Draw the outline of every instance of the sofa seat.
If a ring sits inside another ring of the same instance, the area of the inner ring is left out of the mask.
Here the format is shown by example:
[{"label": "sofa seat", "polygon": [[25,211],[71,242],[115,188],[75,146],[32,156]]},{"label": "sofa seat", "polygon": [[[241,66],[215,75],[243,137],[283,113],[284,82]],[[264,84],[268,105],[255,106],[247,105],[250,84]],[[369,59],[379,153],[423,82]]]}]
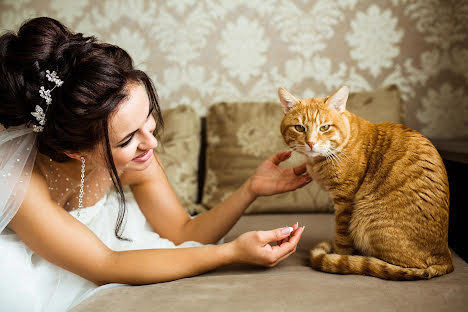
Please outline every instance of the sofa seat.
[{"label": "sofa seat", "polygon": [[366,276],[340,275],[318,272],[307,266],[310,249],[319,242],[333,237],[334,219],[333,214],[270,214],[244,215],[230,232],[226,236],[226,241],[230,241],[242,233],[253,230],[266,230],[292,224],[297,221],[306,228],[295,254],[273,268],[265,268],[243,265],[233,265],[194,277],[164,283],[141,286],[126,286],[104,290],[89,298],[74,308],[72,312],[111,311],[255,311],[451,311],[468,311],[468,264],[453,252],[455,271],[447,275],[429,280],[415,281],[388,281]]}]

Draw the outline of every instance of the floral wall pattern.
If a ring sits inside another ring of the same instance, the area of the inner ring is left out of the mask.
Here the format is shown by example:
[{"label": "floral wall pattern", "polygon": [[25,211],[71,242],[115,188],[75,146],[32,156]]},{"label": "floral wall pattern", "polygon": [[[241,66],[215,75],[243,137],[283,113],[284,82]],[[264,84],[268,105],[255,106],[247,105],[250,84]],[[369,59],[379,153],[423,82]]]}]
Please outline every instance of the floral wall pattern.
[{"label": "floral wall pattern", "polygon": [[402,92],[406,124],[435,139],[449,139],[468,140],[468,0],[294,0],[182,0],[164,1],[136,0],[132,1],[114,0],[93,1],[89,0],[64,1],[60,0],[1,0],[0,5],[0,30],[17,29],[24,19],[44,15],[59,19],[73,30],[97,37],[125,48],[133,57],[139,68],[148,72],[155,82],[164,108],[187,104],[195,108],[199,115],[204,115],[211,104],[218,101],[277,101],[277,86],[283,86],[296,95],[303,97],[328,95],[345,83],[354,91],[369,90],[396,83]]}]

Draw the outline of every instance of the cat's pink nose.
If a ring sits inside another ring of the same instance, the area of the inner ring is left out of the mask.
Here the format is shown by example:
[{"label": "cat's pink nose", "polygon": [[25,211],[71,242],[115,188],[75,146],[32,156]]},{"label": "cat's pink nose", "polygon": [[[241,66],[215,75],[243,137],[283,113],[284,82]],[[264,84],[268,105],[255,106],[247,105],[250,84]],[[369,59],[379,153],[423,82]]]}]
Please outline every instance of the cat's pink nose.
[{"label": "cat's pink nose", "polygon": [[316,144],[314,142],[308,141],[307,143],[312,150],[314,148],[312,147]]}]

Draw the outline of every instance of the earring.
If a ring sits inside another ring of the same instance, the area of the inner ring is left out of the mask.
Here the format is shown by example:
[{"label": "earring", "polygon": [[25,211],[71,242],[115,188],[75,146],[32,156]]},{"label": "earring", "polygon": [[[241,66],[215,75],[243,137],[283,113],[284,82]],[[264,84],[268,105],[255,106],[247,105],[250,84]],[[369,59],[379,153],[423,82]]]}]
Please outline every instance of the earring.
[{"label": "earring", "polygon": [[[81,166],[81,176],[80,191],[79,196],[78,209],[80,209],[83,208],[82,199],[83,201],[84,187],[85,167],[85,160],[84,156],[81,156],[80,158],[82,163]],[[78,210],[77,216],[79,217],[80,215],[80,210]]]}]

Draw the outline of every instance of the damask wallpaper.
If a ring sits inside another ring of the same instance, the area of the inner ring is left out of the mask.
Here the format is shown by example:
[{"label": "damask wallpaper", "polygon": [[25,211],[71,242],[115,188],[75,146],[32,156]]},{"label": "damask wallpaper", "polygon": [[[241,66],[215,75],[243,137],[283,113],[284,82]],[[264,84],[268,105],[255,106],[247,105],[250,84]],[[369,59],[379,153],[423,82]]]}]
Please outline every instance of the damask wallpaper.
[{"label": "damask wallpaper", "polygon": [[404,115],[407,124],[433,139],[455,139],[468,143],[468,0],[462,0],[262,0],[179,0],[165,1],[135,0],[131,1],[117,0],[92,1],[88,0],[0,0],[0,29],[17,29],[25,18],[45,15],[59,19],[71,29],[121,46],[131,54],[139,68],[148,72],[155,82],[164,109],[188,103],[201,115],[205,115],[208,107],[217,101],[277,101],[277,86],[283,86],[296,95],[304,97],[328,95],[345,83],[353,91],[369,90],[392,84],[399,86],[405,104]]}]

